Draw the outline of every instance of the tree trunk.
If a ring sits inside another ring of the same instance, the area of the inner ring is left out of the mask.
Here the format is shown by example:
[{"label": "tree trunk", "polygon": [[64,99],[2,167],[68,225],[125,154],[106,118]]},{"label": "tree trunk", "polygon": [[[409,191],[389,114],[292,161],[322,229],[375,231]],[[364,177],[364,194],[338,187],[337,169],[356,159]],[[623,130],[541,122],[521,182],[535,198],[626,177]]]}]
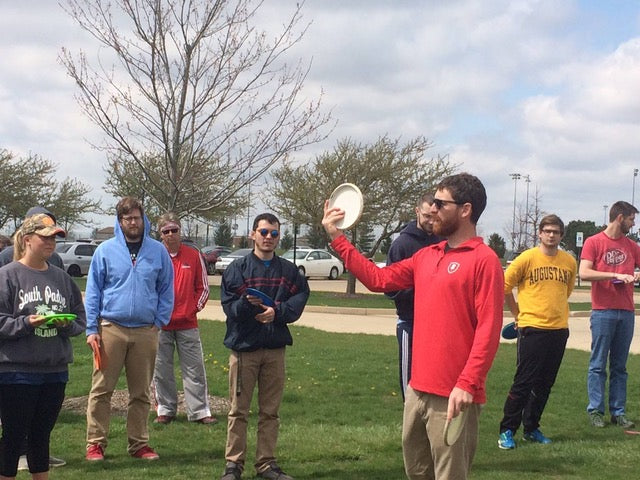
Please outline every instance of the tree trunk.
[{"label": "tree trunk", "polygon": [[356,278],[353,274],[349,273],[348,275],[346,293],[348,295],[355,295],[356,282]]}]

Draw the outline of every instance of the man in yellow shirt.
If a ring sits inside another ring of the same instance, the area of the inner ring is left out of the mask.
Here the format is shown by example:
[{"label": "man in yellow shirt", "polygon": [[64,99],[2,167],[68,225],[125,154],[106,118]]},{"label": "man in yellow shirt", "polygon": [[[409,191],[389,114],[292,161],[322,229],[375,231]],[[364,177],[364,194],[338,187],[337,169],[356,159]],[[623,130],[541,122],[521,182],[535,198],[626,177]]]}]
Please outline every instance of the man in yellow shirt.
[{"label": "man in yellow shirt", "polygon": [[[539,227],[540,245],[527,250],[515,259],[505,272],[505,296],[507,304],[515,318],[518,332],[517,349],[517,366],[514,380],[504,405],[504,416],[500,424],[499,449],[512,449],[516,447],[514,435],[522,422],[524,431],[523,440],[543,444],[551,443],[550,439],[543,435],[539,428],[542,414],[562,361],[569,333],[568,327],[569,307],[568,299],[574,287],[577,268],[576,259],[558,248],[564,233],[564,224],[557,215],[546,215],[541,221]],[[517,302],[513,294],[514,288],[518,289]]]}]

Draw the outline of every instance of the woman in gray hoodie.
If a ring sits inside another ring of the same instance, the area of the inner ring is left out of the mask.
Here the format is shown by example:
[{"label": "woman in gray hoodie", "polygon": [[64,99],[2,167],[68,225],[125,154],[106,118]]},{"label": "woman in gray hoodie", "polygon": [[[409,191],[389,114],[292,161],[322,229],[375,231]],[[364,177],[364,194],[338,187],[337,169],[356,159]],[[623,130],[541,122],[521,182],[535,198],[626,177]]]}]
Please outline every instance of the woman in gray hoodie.
[{"label": "woman in gray hoodie", "polygon": [[[55,248],[55,237],[66,235],[47,214],[38,214],[26,219],[14,238],[14,262],[0,268],[0,411],[3,432],[0,441],[0,480],[15,478],[22,444],[26,436],[28,445],[27,458],[33,480],[48,480],[49,460],[49,439],[61,408],[68,376],[68,364],[74,361],[70,337],[84,333],[86,318],[80,290],[66,272],[47,263]],[[50,322],[47,315],[71,312],[77,316],[73,321],[58,320]]]}]

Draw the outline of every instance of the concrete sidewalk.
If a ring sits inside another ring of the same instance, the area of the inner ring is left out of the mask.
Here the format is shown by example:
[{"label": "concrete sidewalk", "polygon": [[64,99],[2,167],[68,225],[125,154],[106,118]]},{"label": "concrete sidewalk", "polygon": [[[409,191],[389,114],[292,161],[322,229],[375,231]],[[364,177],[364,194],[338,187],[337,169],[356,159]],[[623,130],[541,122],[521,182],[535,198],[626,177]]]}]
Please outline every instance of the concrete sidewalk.
[{"label": "concrete sidewalk", "polygon": [[[394,309],[358,309],[352,308],[307,306],[299,321],[292,325],[292,329],[297,325],[314,328],[328,332],[391,335],[395,336],[396,315]],[[569,320],[570,335],[567,344],[567,348],[589,351],[591,339],[588,312],[576,312]],[[210,301],[197,316],[201,319],[224,321],[225,315],[218,301]],[[631,346],[631,353],[640,353],[640,329],[635,329],[634,336]],[[512,317],[505,315],[504,324],[513,321]],[[502,341],[506,343],[515,343],[516,340]],[[572,295],[572,301],[589,301],[589,299],[583,300],[574,300]],[[580,297],[584,296],[586,292],[580,292]]]}]

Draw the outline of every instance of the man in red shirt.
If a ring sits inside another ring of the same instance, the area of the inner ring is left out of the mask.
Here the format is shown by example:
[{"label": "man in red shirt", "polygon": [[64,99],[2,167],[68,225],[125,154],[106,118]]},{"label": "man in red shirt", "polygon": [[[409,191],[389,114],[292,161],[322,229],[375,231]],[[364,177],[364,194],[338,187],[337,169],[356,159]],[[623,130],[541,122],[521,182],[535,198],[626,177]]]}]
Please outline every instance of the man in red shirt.
[{"label": "man in red shirt", "polygon": [[608,372],[608,404],[611,423],[626,429],[634,428],[634,423],[626,415],[627,381],[628,376],[626,365],[634,330],[635,318],[634,293],[634,283],[640,276],[635,273],[635,268],[640,267],[640,248],[636,242],[626,236],[635,224],[635,217],[638,212],[636,207],[624,201],[617,201],[611,206],[609,214],[609,223],[603,231],[586,239],[581,254],[579,273],[581,279],[591,282],[592,311],[590,321],[592,337],[590,358],[587,381],[588,403],[587,409],[592,427],[602,428],[606,424],[604,419],[607,377]]},{"label": "man in red shirt", "polygon": [[208,398],[207,384],[203,356],[196,315],[206,304],[209,294],[208,279],[205,265],[199,251],[182,243],[180,220],[172,211],[161,216],[158,222],[161,240],[166,247],[172,260],[174,275],[174,307],[169,324],[163,327],[160,333],[153,380],[155,394],[157,417],[154,423],[167,424],[176,419],[178,401],[176,383],[174,375],[174,348],[177,349],[181,368],[188,421],[204,424],[212,424],[218,422],[211,414]]},{"label": "man in red shirt", "polygon": [[[415,291],[415,311],[411,379],[406,395],[403,424],[403,451],[406,474],[411,480],[442,479],[449,478],[466,479],[475,453],[481,404],[486,402],[485,381],[499,344],[504,299],[502,267],[498,258],[476,233],[476,224],[486,205],[486,191],[478,178],[465,172],[445,178],[438,184],[431,210],[434,220],[434,233],[448,240],[419,250],[412,257],[380,269],[360,254],[334,224],[344,217],[344,211],[325,205],[323,225],[332,241],[331,245],[341,256],[347,268],[371,291],[392,291],[414,287]],[[445,445],[443,432],[446,422],[463,412],[467,415],[459,440],[450,446]]]}]

